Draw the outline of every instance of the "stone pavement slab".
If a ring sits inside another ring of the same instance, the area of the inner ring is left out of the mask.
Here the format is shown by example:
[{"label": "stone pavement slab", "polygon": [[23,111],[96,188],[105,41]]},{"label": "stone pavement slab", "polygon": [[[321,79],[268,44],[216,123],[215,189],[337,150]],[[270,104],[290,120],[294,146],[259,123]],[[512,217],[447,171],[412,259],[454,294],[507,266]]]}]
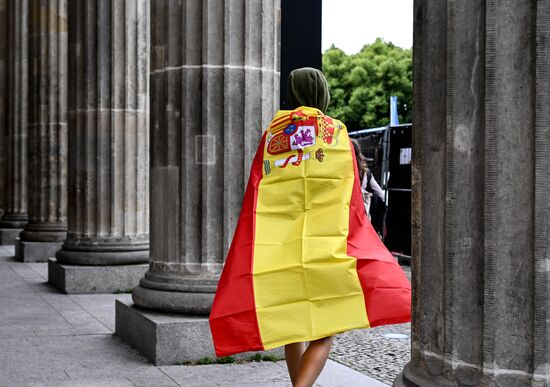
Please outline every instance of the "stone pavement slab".
[{"label": "stone pavement slab", "polygon": [[329,360],[318,380],[316,385],[322,387],[336,387],[357,386],[380,387],[387,387],[387,385],[360,372],[347,367],[334,361]]},{"label": "stone pavement slab", "polygon": [[[238,364],[224,364],[193,366],[170,366],[156,367],[113,334],[115,323],[115,300],[128,302],[132,299],[130,294],[73,295],[61,294],[47,283],[47,263],[24,263],[13,260],[13,247],[0,246],[0,387],[29,386],[57,387],[62,386],[72,387],[163,386],[291,386],[284,362],[265,362]],[[352,386],[378,387],[385,385],[368,376],[330,360],[315,386],[321,387]]]},{"label": "stone pavement slab", "polygon": [[261,386],[274,385],[289,386],[289,379],[285,367],[279,362],[257,362],[259,363],[237,364],[230,364],[195,366],[163,366],[159,368],[180,385],[192,387],[209,386],[252,386],[256,385]]},{"label": "stone pavement slab", "polygon": [[84,380],[58,381],[45,383],[41,382],[33,383],[28,384],[28,386],[37,387],[134,387],[135,385],[130,381],[126,379],[122,379],[120,380],[100,380],[88,381]]},{"label": "stone pavement slab", "polygon": [[115,296],[107,294],[102,294],[90,295],[86,294],[84,295],[69,295],[69,298],[79,305],[82,308],[92,315],[113,333],[115,329],[115,300],[118,300],[122,302],[131,302],[132,299],[131,294],[120,294]]},{"label": "stone pavement slab", "polygon": [[42,279],[46,280],[48,275],[47,266],[42,263],[27,263],[27,266],[34,270]]},{"label": "stone pavement slab", "polygon": [[[180,385],[192,387],[213,386],[280,386],[291,387],[285,362],[280,360],[279,362],[262,362],[258,363],[194,366],[164,366],[160,368],[175,381]],[[387,385],[377,381],[361,373],[333,361],[329,360],[314,386],[321,387],[384,387]]]},{"label": "stone pavement slab", "polygon": [[15,256],[15,246],[11,245],[0,245],[0,262],[14,262],[16,261]]}]

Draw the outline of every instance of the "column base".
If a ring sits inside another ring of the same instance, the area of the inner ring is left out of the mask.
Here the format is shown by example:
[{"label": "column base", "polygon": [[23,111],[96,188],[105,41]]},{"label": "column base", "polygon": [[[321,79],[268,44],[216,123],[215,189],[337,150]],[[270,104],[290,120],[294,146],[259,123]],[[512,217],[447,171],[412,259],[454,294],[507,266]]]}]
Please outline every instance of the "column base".
[{"label": "column base", "polygon": [[69,265],[57,263],[56,259],[53,258],[48,260],[48,282],[62,292],[69,294],[89,294],[127,292],[138,285],[140,279],[148,269],[149,264],[119,265],[89,266]]},{"label": "column base", "polygon": [[[184,315],[165,314],[141,310],[137,308],[132,304],[116,300],[116,321],[115,334],[136,348],[139,352],[158,366],[163,365],[176,365],[184,362],[195,361],[205,358],[216,358],[209,326],[208,317]],[[262,353],[276,356],[280,358],[284,358],[283,348],[278,348]],[[258,352],[249,352],[235,355],[235,358],[247,358]]]},{"label": "column base", "polygon": [[28,215],[25,213],[21,214],[21,213],[17,214],[11,213],[5,213],[0,220],[0,229],[19,229],[20,231],[24,228],[28,221]]},{"label": "column base", "polygon": [[57,252],[56,259],[61,263],[67,265],[85,265],[98,266],[121,265],[148,264],[149,260],[149,247],[148,243],[137,246],[123,245],[82,245],[77,249],[70,246],[65,242],[62,249]]},{"label": "column base", "polygon": [[[458,387],[464,384],[458,384],[454,381],[449,369],[441,368],[442,364],[435,362],[436,363],[423,364],[427,367],[433,366],[432,370],[437,370],[433,375],[428,372],[425,374],[421,372],[415,372],[416,368],[412,368],[410,363],[406,364],[402,372],[394,379],[393,387]],[[463,386],[481,386],[481,384],[477,383],[472,384],[468,383]]]},{"label": "column base", "polygon": [[401,372],[396,378],[393,383],[392,386],[395,387],[419,387],[418,385],[412,382],[405,379],[403,375],[403,372]]},{"label": "column base", "polygon": [[20,235],[21,240],[31,242],[56,242],[63,243],[66,239],[67,233],[65,224],[46,224],[48,223],[40,224],[33,223],[35,224],[28,223],[24,228]]},{"label": "column base", "polygon": [[15,251],[16,257],[19,261],[26,262],[47,262],[49,258],[54,258],[56,253],[62,246],[63,242],[32,242],[24,241],[19,238],[16,238],[16,244]]},{"label": "column base", "polygon": [[215,293],[213,292],[188,292],[151,289],[142,285],[144,281],[142,279],[139,286],[134,289],[132,295],[133,301],[140,307],[161,312],[209,316]]},{"label": "column base", "polygon": [[426,378],[425,375],[418,375],[414,372],[411,372],[410,362],[404,368],[402,372],[397,376],[393,383],[393,387],[458,387],[454,384],[447,378],[449,376],[447,372],[442,372],[438,375],[434,375],[433,378]]},{"label": "column base", "polygon": [[20,228],[0,228],[0,245],[15,245],[16,241],[16,238],[19,236],[20,232],[24,229]]},{"label": "column base", "polygon": [[[394,387],[455,387],[470,386],[489,387],[500,386],[504,387],[527,386],[538,386],[536,378],[533,374],[525,373],[514,370],[499,369],[497,373],[489,369],[482,373],[481,370],[470,367],[464,364],[460,365],[445,364],[445,369],[439,366],[433,367],[435,362],[426,361],[428,362],[420,362],[421,366],[412,367],[410,363],[406,365],[401,373],[395,380],[393,384]],[[540,386],[546,386],[547,379],[540,379]]]}]

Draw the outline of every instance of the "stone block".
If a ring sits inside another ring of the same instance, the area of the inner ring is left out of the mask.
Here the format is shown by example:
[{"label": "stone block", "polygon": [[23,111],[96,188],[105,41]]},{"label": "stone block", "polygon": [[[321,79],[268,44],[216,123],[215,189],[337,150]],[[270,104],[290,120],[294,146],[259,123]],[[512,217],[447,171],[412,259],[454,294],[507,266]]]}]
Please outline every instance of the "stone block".
[{"label": "stone block", "polygon": [[15,241],[19,234],[22,230],[22,228],[0,228],[0,245],[15,245]]},{"label": "stone block", "polygon": [[26,262],[47,262],[49,258],[54,258],[57,250],[61,249],[63,242],[35,242],[21,241],[19,237],[16,240],[16,247],[15,249],[16,257],[19,261]]},{"label": "stone block", "polygon": [[[166,314],[138,309],[131,303],[117,300],[115,310],[115,334],[134,347],[143,355],[157,365],[175,365],[184,362],[195,361],[206,357],[214,359],[216,357],[207,317],[186,315]],[[284,353],[282,347],[262,353],[284,358]],[[234,356],[238,358],[247,358],[258,352],[247,352]]]},{"label": "stone block", "polygon": [[59,290],[65,293],[72,294],[113,293],[126,291],[132,289],[138,285],[140,280],[148,269],[149,264],[121,265],[91,266],[75,265],[66,265],[57,263],[56,259],[52,258],[48,260],[48,282]]}]

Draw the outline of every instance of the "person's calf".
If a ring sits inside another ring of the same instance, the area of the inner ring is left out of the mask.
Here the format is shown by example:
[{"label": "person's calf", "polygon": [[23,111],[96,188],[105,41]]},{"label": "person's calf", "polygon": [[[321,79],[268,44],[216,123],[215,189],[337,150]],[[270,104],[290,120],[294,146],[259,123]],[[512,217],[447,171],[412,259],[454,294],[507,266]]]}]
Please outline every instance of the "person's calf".
[{"label": "person's calf", "polygon": [[306,345],[302,342],[298,342],[285,345],[285,358],[290,378],[293,385],[295,384],[296,380],[300,367],[302,357],[306,349]]},{"label": "person's calf", "polygon": [[332,341],[332,337],[327,337],[310,342],[306,350],[302,356],[299,370],[293,385],[295,387],[310,387],[313,385],[323,369],[331,349]]}]

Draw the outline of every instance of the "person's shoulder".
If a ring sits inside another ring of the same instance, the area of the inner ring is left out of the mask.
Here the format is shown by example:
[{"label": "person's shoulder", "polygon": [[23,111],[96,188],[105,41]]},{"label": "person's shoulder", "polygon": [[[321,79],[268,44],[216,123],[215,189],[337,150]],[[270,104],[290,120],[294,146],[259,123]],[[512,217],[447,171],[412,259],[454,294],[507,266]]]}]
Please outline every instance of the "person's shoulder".
[{"label": "person's shoulder", "polygon": [[328,126],[333,127],[339,129],[346,129],[345,124],[341,121],[324,113],[320,110],[316,108],[310,107],[302,106],[291,112],[290,118],[294,121],[305,121],[315,119],[324,126]]},{"label": "person's shoulder", "polygon": [[298,124],[304,121],[309,121],[313,119],[316,119],[320,116],[322,116],[322,112],[317,109],[305,106],[301,106],[297,108],[292,110],[280,110],[276,113],[267,130],[269,134],[270,133],[277,133],[289,127],[289,125]]},{"label": "person's shoulder", "polygon": [[300,125],[300,123],[311,123],[313,119],[315,123],[340,129],[346,129],[345,125],[342,121],[325,114],[317,108],[305,106],[301,106],[292,110],[280,110],[276,113],[267,130],[268,134],[275,134],[287,128],[292,125]]},{"label": "person's shoulder", "polygon": [[331,116],[321,113],[321,114],[320,118],[328,124],[329,124],[340,129],[346,129],[346,125],[341,121]]}]

